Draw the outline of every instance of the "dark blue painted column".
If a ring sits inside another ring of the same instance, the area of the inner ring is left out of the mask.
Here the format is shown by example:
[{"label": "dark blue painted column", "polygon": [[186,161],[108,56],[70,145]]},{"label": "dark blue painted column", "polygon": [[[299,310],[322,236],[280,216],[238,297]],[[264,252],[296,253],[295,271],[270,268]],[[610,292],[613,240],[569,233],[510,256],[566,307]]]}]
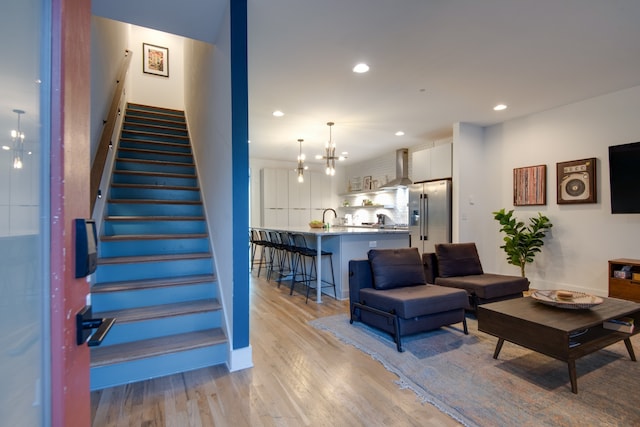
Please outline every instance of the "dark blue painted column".
[{"label": "dark blue painted column", "polygon": [[233,214],[233,349],[239,349],[249,346],[249,266],[248,243],[249,212],[249,167],[248,144],[248,82],[247,59],[247,0],[230,0],[231,51],[232,144]]}]

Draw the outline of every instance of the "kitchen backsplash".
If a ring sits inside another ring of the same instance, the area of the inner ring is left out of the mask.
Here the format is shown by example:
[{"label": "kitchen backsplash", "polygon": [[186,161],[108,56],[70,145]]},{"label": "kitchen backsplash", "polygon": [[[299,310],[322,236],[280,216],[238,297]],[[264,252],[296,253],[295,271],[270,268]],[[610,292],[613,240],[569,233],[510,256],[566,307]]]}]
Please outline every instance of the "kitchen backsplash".
[{"label": "kitchen backsplash", "polygon": [[[388,191],[354,196],[346,196],[342,198],[342,203],[348,202],[349,207],[340,209],[340,217],[344,218],[349,214],[353,224],[358,225],[365,223],[376,223],[378,220],[377,214],[385,214],[385,224],[390,225],[399,224],[406,225],[408,222],[408,190],[403,188],[392,191]],[[365,200],[370,200],[373,206],[381,206],[377,208],[366,207],[362,207]]]}]

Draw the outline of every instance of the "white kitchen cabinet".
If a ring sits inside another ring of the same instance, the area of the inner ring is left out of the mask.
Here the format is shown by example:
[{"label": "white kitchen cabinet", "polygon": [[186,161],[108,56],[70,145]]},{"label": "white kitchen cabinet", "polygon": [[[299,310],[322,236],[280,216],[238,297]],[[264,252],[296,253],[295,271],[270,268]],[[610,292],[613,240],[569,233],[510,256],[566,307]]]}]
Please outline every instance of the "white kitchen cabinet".
[{"label": "white kitchen cabinet", "polygon": [[261,172],[261,199],[262,215],[261,220],[263,226],[288,226],[288,217],[289,199],[288,186],[289,182],[288,170],[282,169],[264,168]]},{"label": "white kitchen cabinet", "polygon": [[262,176],[262,185],[261,192],[262,208],[283,208],[287,209],[289,204],[288,183],[288,170],[284,169],[277,169],[265,168],[261,170]]},{"label": "white kitchen cabinet", "polygon": [[289,224],[289,209],[285,208],[266,208],[262,210],[262,226],[267,227],[287,227]]},{"label": "white kitchen cabinet", "polygon": [[304,180],[302,183],[298,182],[298,176],[296,171],[292,170],[288,172],[288,182],[289,200],[288,207],[291,209],[310,209],[310,181],[309,173],[305,174]]},{"label": "white kitchen cabinet", "polygon": [[307,226],[311,220],[311,210],[307,208],[292,208],[288,210],[289,226]]},{"label": "white kitchen cabinet", "polygon": [[310,202],[312,219],[322,220],[322,210],[329,208],[335,208],[335,204],[333,200],[332,191],[332,178],[324,173],[318,172],[310,172]]},{"label": "white kitchen cabinet", "polygon": [[452,178],[452,143],[435,145],[432,149],[431,160],[431,179]]},{"label": "white kitchen cabinet", "polygon": [[261,172],[261,188],[262,226],[307,226],[312,219],[322,219],[322,213],[324,209],[335,207],[334,198],[332,194],[332,184],[331,177],[319,172],[305,171],[303,184],[297,181],[297,175],[295,171],[286,169],[264,168]]},{"label": "white kitchen cabinet", "polygon": [[452,174],[452,143],[437,145],[431,148],[416,151],[412,153],[412,167],[411,180],[417,182],[447,178],[451,178]]}]

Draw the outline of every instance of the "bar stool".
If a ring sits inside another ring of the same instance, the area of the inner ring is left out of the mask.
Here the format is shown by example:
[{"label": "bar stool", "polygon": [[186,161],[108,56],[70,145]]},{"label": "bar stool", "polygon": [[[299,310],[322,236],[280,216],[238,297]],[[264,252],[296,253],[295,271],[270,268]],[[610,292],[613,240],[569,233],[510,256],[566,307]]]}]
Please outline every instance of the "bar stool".
[{"label": "bar stool", "polygon": [[[262,255],[266,249],[267,242],[262,240],[261,240],[259,232],[251,227],[249,234],[250,242],[250,251],[251,249],[250,256],[251,260],[250,267],[250,272],[252,272],[255,264],[255,257],[259,247]],[[263,263],[264,261],[262,256],[259,262]]]},{"label": "bar stool", "polygon": [[279,232],[275,231],[268,231],[268,237],[272,250],[270,254],[269,267],[267,277],[268,282],[274,273],[278,274],[278,283],[281,279],[283,261],[286,253],[285,248],[281,240]]},{"label": "bar stool", "polygon": [[[294,234],[293,237],[295,247],[299,257],[297,266],[294,270],[291,284],[290,295],[292,295],[295,283],[295,278],[297,274],[297,267],[301,268],[303,278],[301,282],[305,284],[306,288],[306,298],[305,303],[308,303],[309,294],[317,280],[316,262],[317,256],[317,249],[309,246],[304,234]],[[332,252],[323,250],[320,256],[329,257],[331,273],[331,282],[325,279],[321,279],[320,290],[315,284],[316,291],[321,292],[322,287],[333,287],[334,293],[334,298],[337,298],[334,271],[332,257]]]},{"label": "bar stool", "polygon": [[263,264],[267,273],[267,279],[269,276],[270,265],[269,263],[272,256],[273,246],[269,240],[268,233],[263,230],[259,230],[259,241],[261,242],[262,248],[258,272],[258,277],[259,277]]},{"label": "bar stool", "polygon": [[283,231],[278,232],[279,241],[280,257],[279,267],[278,288],[282,280],[293,272],[293,263],[296,259],[297,254],[289,232]]}]

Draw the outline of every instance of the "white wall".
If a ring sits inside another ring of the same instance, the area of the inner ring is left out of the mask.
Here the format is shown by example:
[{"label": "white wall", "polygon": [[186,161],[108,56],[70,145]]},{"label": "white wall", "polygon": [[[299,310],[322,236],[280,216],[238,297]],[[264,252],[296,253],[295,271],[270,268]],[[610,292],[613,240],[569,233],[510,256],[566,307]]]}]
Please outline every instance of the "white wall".
[{"label": "white wall", "polygon": [[[549,217],[553,225],[551,234],[546,238],[542,253],[537,255],[533,264],[526,266],[527,274],[534,288],[565,288],[606,296],[608,291],[607,276],[607,260],[622,257],[640,259],[640,215],[612,215],[610,209],[608,146],[640,141],[640,122],[637,117],[640,110],[640,87],[629,89],[517,119],[486,128],[481,142],[479,137],[476,143],[483,146],[481,150],[471,148],[475,154],[483,153],[465,164],[470,169],[475,169],[478,174],[470,175],[463,169],[453,179],[458,181],[462,202],[466,195],[477,194],[478,207],[470,210],[461,205],[460,213],[467,212],[469,221],[474,227],[465,227],[460,219],[461,240],[478,241],[485,271],[518,274],[518,268],[507,264],[504,253],[499,247],[502,243],[499,226],[490,213],[501,208],[513,209],[512,168],[543,164],[547,164],[547,206],[515,207],[516,216],[523,220],[542,212]],[[593,157],[597,158],[597,204],[557,205],[556,200],[556,163]],[[482,179],[482,193],[477,192],[478,177]],[[478,162],[478,168],[472,167],[474,162]],[[454,140],[454,147],[460,141]]]},{"label": "white wall", "polygon": [[[109,19],[92,16],[91,25],[91,112],[90,132],[91,144],[91,161],[93,161],[103,128],[103,122],[107,117],[114,93],[118,73],[125,58],[124,51],[132,48],[128,39],[130,25]],[[133,52],[132,62],[135,63],[140,58],[141,52]]]},{"label": "white wall", "polygon": [[[129,83],[129,102],[181,110],[185,110],[184,91],[184,72],[185,68],[184,55],[184,45],[186,38],[146,28],[130,25],[129,45],[134,54],[130,67],[128,79]],[[159,76],[143,72],[143,43],[168,48],[168,65],[169,77]]]},{"label": "white wall", "polygon": [[[92,16],[91,95],[91,160],[93,161],[105,119],[112,101],[116,78],[124,57],[125,49],[133,51],[126,82],[126,98],[130,102],[175,109],[184,110],[184,86],[183,82],[184,72],[183,45],[185,38],[105,18]],[[169,78],[143,73],[143,51],[142,42],[169,48]]]},{"label": "white wall", "polygon": [[233,252],[231,247],[233,215],[232,206],[232,157],[230,59],[229,21],[227,16],[221,34],[223,38],[214,45],[190,39],[184,39],[184,59],[185,69],[191,70],[185,75],[184,88],[186,112],[192,144],[195,156],[204,205],[207,213],[209,231],[214,250],[216,272],[220,286],[221,302],[224,306],[229,339],[233,339],[233,325],[230,321],[233,317]]},{"label": "white wall", "polygon": [[453,161],[452,200],[452,242],[466,242],[473,241],[477,244],[482,262],[485,251],[481,248],[482,240],[477,238],[476,231],[482,229],[482,223],[480,213],[486,211],[488,202],[486,193],[486,174],[489,168],[485,159],[483,139],[484,131],[483,127],[465,123],[456,123],[454,127]]}]

